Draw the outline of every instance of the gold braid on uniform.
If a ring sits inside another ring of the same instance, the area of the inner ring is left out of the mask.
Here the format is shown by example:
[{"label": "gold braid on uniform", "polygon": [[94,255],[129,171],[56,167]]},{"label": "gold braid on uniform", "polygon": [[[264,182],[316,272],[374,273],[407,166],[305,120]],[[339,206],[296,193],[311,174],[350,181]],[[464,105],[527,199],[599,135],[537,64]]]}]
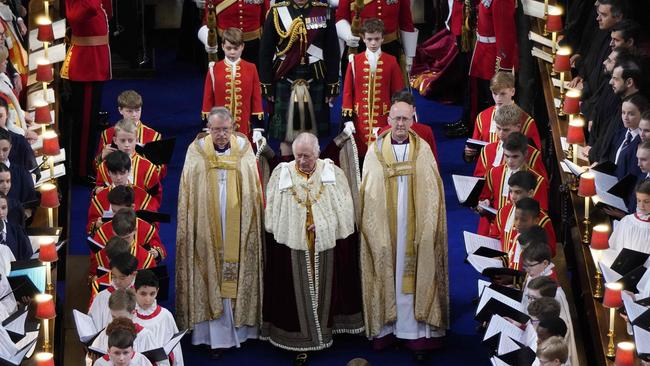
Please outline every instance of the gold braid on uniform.
[{"label": "gold braid on uniform", "polygon": [[306,27],[304,23],[300,17],[294,18],[289,28],[286,32],[282,31],[279,18],[277,11],[274,8],[274,23],[276,31],[280,38],[285,39],[289,37],[289,41],[284,49],[277,52],[276,55],[281,56],[285,55],[292,47],[294,43],[298,40],[305,45],[307,42],[307,31]]}]

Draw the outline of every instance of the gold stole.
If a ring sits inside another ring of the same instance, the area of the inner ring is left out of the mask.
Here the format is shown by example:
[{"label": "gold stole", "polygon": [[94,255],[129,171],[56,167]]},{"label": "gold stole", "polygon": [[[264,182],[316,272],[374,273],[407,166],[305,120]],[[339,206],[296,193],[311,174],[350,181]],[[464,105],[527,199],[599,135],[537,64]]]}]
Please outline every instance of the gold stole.
[{"label": "gold stole", "polygon": [[[237,292],[239,261],[241,206],[240,202],[241,190],[238,168],[242,153],[235,135],[230,137],[230,154],[217,156],[211,137],[207,135],[203,140],[203,149],[208,165],[208,184],[211,192],[215,193],[211,202],[207,202],[211,218],[218,218],[211,227],[215,241],[215,252],[219,253],[223,248],[223,266],[221,270],[221,297],[236,299]],[[221,205],[220,200],[217,169],[226,170],[226,188],[227,192],[225,241],[223,240],[220,210]],[[217,257],[217,266],[219,262]]]},{"label": "gold stole", "polygon": [[399,176],[409,176],[408,183],[407,224],[407,232],[405,256],[404,270],[402,278],[402,292],[406,294],[413,294],[415,291],[416,264],[417,260],[414,242],[415,230],[414,189],[415,169],[415,158],[419,148],[417,138],[410,134],[410,138],[409,155],[407,160],[402,162],[398,162],[395,157],[391,141],[391,132],[384,135],[381,149],[381,153],[377,152],[378,159],[382,165],[384,172],[384,177],[386,184],[387,200],[387,204],[389,215],[391,241],[393,245],[393,257],[396,261],[396,248],[397,242],[396,233],[397,229],[398,183]]}]

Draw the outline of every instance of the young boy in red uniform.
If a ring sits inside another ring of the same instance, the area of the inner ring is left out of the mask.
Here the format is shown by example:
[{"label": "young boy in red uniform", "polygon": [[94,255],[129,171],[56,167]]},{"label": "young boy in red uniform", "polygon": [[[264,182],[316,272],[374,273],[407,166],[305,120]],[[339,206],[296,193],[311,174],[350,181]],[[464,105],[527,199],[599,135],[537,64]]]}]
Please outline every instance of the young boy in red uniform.
[{"label": "young boy in red uniform", "polygon": [[87,232],[92,235],[96,229],[103,224],[102,219],[105,213],[114,213],[118,211],[122,208],[130,208],[136,210],[158,211],[160,204],[141,188],[135,186],[123,185],[119,185],[111,187],[102,187],[98,189],[93,197],[92,197],[88,212],[88,217]]},{"label": "young boy in red uniform", "polygon": [[213,107],[225,107],[231,112],[235,129],[252,139],[253,129],[260,130],[260,136],[263,131],[264,123],[260,81],[255,64],[245,61],[241,57],[244,47],[243,32],[237,28],[228,28],[223,32],[222,41],[222,48],[226,57],[220,61],[210,65],[205,79],[202,114],[205,119]]}]

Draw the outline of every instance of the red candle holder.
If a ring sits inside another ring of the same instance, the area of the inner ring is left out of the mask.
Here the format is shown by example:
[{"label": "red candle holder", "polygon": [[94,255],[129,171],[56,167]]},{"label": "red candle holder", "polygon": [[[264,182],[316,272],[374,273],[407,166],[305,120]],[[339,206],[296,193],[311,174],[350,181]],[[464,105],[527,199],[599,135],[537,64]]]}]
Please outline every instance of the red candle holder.
[{"label": "red candle holder", "polygon": [[40,352],[42,353],[37,353],[34,358],[36,362],[36,366],[53,366],[55,365],[54,361],[53,354],[48,352]]},{"label": "red candle holder", "polygon": [[34,121],[39,124],[45,125],[49,125],[52,121],[52,117],[50,112],[50,108],[48,103],[44,101],[39,102],[35,103],[35,112]]},{"label": "red candle holder", "polygon": [[605,250],[609,248],[609,226],[604,224],[600,224],[593,227],[593,230],[591,236],[591,243],[590,245],[592,249],[597,250]]},{"label": "red candle holder", "polygon": [[54,41],[54,37],[52,24],[51,20],[45,18],[39,20],[37,36],[37,40],[44,42],[48,42],[50,43]]},{"label": "red candle holder", "polygon": [[60,147],[58,138],[57,134],[53,131],[49,130],[43,134],[43,144],[42,153],[47,156],[57,156],[60,152]]},{"label": "red candle holder", "polygon": [[553,68],[555,72],[567,72],[571,70],[570,61],[571,50],[565,47],[561,47],[557,52],[554,63]]},{"label": "red candle holder", "polygon": [[595,180],[595,176],[590,172],[586,172],[580,175],[580,180],[578,190],[578,195],[582,197],[591,197],[596,195]]},{"label": "red candle holder", "polygon": [[563,25],[561,13],[560,11],[549,11],[549,13],[547,17],[546,26],[546,30],[549,32],[561,32],[563,29]]},{"label": "red candle holder", "polygon": [[578,114],[580,111],[580,104],[581,92],[576,89],[569,89],[566,93],[564,97],[563,112],[569,115],[574,114]]},{"label": "red candle holder", "polygon": [[56,243],[53,241],[47,241],[49,242],[40,243],[39,252],[39,260],[42,262],[56,262],[58,259],[58,254],[56,248]]},{"label": "red candle holder", "polygon": [[37,66],[36,79],[38,82],[43,82],[48,83],[52,81],[53,81],[53,69],[51,64],[46,62],[42,62],[44,63],[39,63]]},{"label": "red candle holder", "polygon": [[41,207],[46,208],[55,208],[60,205],[57,188],[54,184],[50,183],[46,183],[41,186],[40,192],[41,190]]},{"label": "red candle holder", "polygon": [[54,301],[52,295],[48,294],[39,294],[35,296],[36,308],[35,318],[43,320],[46,319],[52,319],[56,317],[56,313]]},{"label": "red candle holder", "polygon": [[622,291],[622,285],[619,283],[605,283],[605,292],[603,300],[603,306],[607,308],[613,309],[621,307],[623,305],[621,293]]},{"label": "red candle holder", "polygon": [[614,362],[616,366],[635,366],[635,347],[634,343],[630,342],[621,342],[617,344],[617,348],[615,358],[615,362]]}]

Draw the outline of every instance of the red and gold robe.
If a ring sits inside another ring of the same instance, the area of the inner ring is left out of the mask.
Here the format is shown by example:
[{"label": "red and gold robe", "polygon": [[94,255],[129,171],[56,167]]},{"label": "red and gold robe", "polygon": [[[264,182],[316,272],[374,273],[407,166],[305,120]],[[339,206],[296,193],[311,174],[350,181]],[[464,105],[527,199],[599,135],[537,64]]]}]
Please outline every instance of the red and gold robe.
[{"label": "red and gold robe", "polygon": [[[269,0],[236,0],[232,1],[224,0],[207,0],[205,3],[203,24],[207,24],[207,12],[209,4],[213,4],[217,9],[217,31],[220,38],[224,30],[231,27],[240,29],[243,33],[243,39],[245,42],[260,38],[262,29],[269,6]],[[222,6],[224,10],[220,10]]]},{"label": "red and gold robe", "polygon": [[[140,121],[137,124],[137,130],[136,135],[137,139],[137,143],[141,144],[145,144],[149,142],[161,140],[161,135],[157,132]],[[113,141],[115,130],[114,125],[102,131],[96,154],[96,161],[100,161],[101,153],[106,145],[110,145]]]},{"label": "red and gold robe", "polygon": [[[472,138],[473,139],[489,142],[496,142],[499,140],[495,129],[493,130],[494,121],[493,121],[496,110],[496,106],[491,106],[478,114],[475,123]],[[522,111],[521,122],[521,132],[529,138],[534,143],[534,147],[538,149],[541,147],[541,141],[535,120],[527,113]]]},{"label": "red and gold robe", "polygon": [[364,157],[369,144],[375,140],[374,128],[384,128],[387,124],[387,119],[391,104],[390,98],[396,92],[404,88],[403,77],[398,63],[394,56],[383,52],[379,56],[375,72],[372,71],[365,52],[355,55],[353,63],[347,68],[344,85],[342,104],[343,120],[354,120],[356,132],[354,135],[360,157]]},{"label": "red and gold robe", "polygon": [[[414,32],[414,28],[411,11],[410,1],[400,0],[391,1],[381,0],[372,0],[368,2],[364,1],[364,6],[360,14],[360,19],[363,20],[374,18],[381,19],[384,24],[384,44],[397,40],[399,31]],[[356,15],[356,11],[352,10],[355,0],[340,0],[336,13],[336,21],[347,20],[351,25],[353,19]]]},{"label": "red and gold robe", "polygon": [[252,134],[252,128],[263,128],[263,110],[261,94],[261,88],[256,66],[252,63],[241,59],[236,62],[234,73],[232,64],[225,60],[217,62],[209,69],[205,78],[203,100],[202,113],[205,118],[213,107],[226,107],[232,114],[236,130],[250,138]]},{"label": "red and gold robe", "polygon": [[[136,218],[136,236],[135,240],[137,245],[145,247],[145,249],[150,249],[152,248],[157,250],[159,255],[158,260],[164,260],[166,256],[166,250],[160,239],[158,231],[154,226],[139,218]],[[93,240],[100,244],[105,245],[114,234],[112,226],[112,220],[103,224],[96,232],[93,237]]]},{"label": "red and gold robe", "polygon": [[[499,237],[502,243],[502,251],[507,253],[512,248],[514,239],[517,235],[517,229],[513,227],[514,221],[514,217],[515,207],[512,203],[508,203],[498,211],[496,218],[496,224],[493,229],[496,229],[496,237]],[[556,237],[552,223],[545,211],[541,210],[539,215],[538,215],[536,224],[542,227],[547,233],[549,247],[553,257],[556,253]]]},{"label": "red and gold robe", "polygon": [[[499,141],[493,142],[487,145],[482,149],[474,171],[474,176],[481,177],[486,176],[488,170],[494,167],[494,163],[497,157],[499,149],[503,144]],[[529,145],[528,147],[526,164],[534,169],[534,171],[541,174],[545,178],[547,178],[547,174],[546,169],[542,160],[541,152],[532,146]],[[500,158],[501,162],[499,165],[505,165],[505,159],[502,152]]]},{"label": "red and gold robe", "polygon": [[[88,211],[88,221],[86,229],[88,233],[92,233],[94,230],[93,226],[97,220],[102,217],[105,211],[109,211],[111,207],[108,197],[108,193],[114,188],[112,186],[99,188],[91,199]],[[150,195],[140,187],[132,186],[131,187],[134,191],[134,210],[158,211],[159,207],[159,203]]]},{"label": "red and gold robe", "polygon": [[[142,188],[154,197],[159,203],[161,200],[162,192],[162,188],[160,184],[160,168],[145,158],[137,154],[133,154],[131,157],[131,173],[130,184]],[[102,162],[98,167],[96,182],[96,187],[103,187],[112,185],[112,183],[105,162]]]}]

